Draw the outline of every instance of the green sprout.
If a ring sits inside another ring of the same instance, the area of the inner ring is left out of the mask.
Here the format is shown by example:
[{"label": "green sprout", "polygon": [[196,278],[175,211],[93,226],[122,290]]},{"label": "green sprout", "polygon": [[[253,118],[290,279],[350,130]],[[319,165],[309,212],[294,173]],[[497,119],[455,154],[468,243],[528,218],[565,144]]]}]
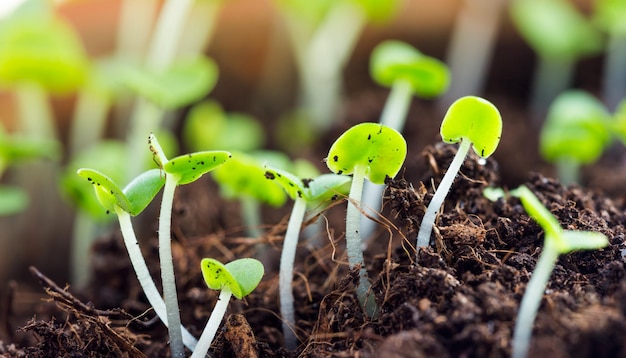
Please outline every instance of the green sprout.
[{"label": "green sprout", "polygon": [[602,89],[604,102],[611,111],[615,110],[619,102],[626,97],[626,66],[623,65],[626,63],[626,23],[623,18],[626,18],[626,1],[622,0],[599,0],[594,2],[595,6],[593,20],[595,24],[608,34],[608,42],[604,61],[602,81]]},{"label": "green sprout", "polygon": [[579,170],[580,165],[593,163],[599,158],[612,139],[610,131],[611,117],[601,102],[587,92],[577,90],[565,92],[557,97],[550,108],[540,134],[539,150],[543,158],[549,162],[556,163],[559,178],[564,185],[575,183],[580,183]]},{"label": "green sprout", "polygon": [[203,331],[196,347],[191,356],[193,358],[198,358],[205,357],[208,351],[226,311],[227,306],[230,300],[231,296],[241,299],[251,293],[258,285],[264,274],[264,267],[262,263],[256,259],[250,258],[239,259],[225,264],[225,265],[214,259],[210,258],[204,258],[201,262],[201,269],[204,280],[209,288],[215,290],[221,290],[217,302]]},{"label": "green sprout", "polygon": [[297,338],[293,330],[295,322],[294,300],[292,290],[293,272],[298,238],[305,215],[307,204],[326,200],[340,191],[351,180],[348,176],[332,174],[324,174],[312,179],[301,179],[288,172],[273,168],[266,168],[265,177],[280,184],[294,201],[294,205],[289,220],[281,254],[279,276],[279,291],[281,315],[283,319],[283,333],[287,349],[295,350],[297,343]]},{"label": "green sprout", "polygon": [[376,316],[378,309],[374,295],[369,293],[371,285],[367,277],[361,246],[361,238],[359,233],[361,214],[359,210],[365,178],[376,184],[383,184],[386,178],[395,176],[401,168],[406,157],[407,149],[406,141],[398,131],[384,125],[373,123],[362,123],[352,127],[345,132],[333,143],[325,160],[328,167],[331,171],[337,174],[353,175],[346,215],[346,247],[350,268],[360,267],[359,274],[360,280],[357,289],[357,295],[361,305],[370,317]]},{"label": "green sprout", "polygon": [[544,292],[553,269],[560,255],[569,253],[578,250],[593,250],[607,246],[609,242],[606,236],[598,232],[563,230],[557,219],[541,202],[530,189],[525,186],[521,186],[510,193],[514,196],[519,197],[526,212],[533,219],[541,226],[544,232],[544,246],[527,286],[519,308],[513,336],[513,358],[526,358],[529,347],[533,324]]},{"label": "green sprout", "polygon": [[450,106],[442,122],[440,132],[443,141],[447,143],[460,143],[458,150],[428,206],[421,223],[417,239],[417,250],[429,245],[432,229],[438,212],[451,186],[471,147],[481,158],[486,159],[495,151],[499,143],[502,129],[502,120],[498,109],[490,102],[482,98],[473,96],[467,96],[459,99]]},{"label": "green sprout", "polygon": [[165,181],[159,220],[159,253],[163,290],[168,322],[172,323],[169,325],[171,356],[182,356],[184,352],[180,328],[180,316],[176,290],[173,261],[171,249],[171,215],[175,189],[178,185],[182,185],[194,182],[204,174],[218,167],[228,160],[231,156],[230,152],[220,151],[212,151],[196,152],[176,157],[170,160],[166,157],[154,134],[150,134],[148,142],[155,161],[165,173]]},{"label": "green sprout", "polygon": [[568,0],[516,0],[511,3],[510,9],[512,18],[520,33],[539,56],[539,62],[535,71],[531,93],[531,102],[530,107],[533,120],[539,123],[548,107],[555,97],[570,86],[575,62],[579,58],[596,54],[602,49],[602,39],[599,33],[591,24]]},{"label": "green sprout", "polygon": [[[378,84],[392,88],[381,114],[379,123],[401,132],[403,131],[412,95],[429,99],[439,96],[447,90],[450,80],[449,72],[445,64],[435,58],[427,56],[408,44],[400,41],[390,40],[380,43],[373,51],[370,58],[370,75]],[[382,195],[383,186],[367,182],[364,189],[363,200],[363,209],[380,207]],[[362,221],[361,232],[363,238],[369,238],[374,229],[374,221]]]},{"label": "green sprout", "polygon": [[[268,152],[262,152],[247,154],[236,152],[230,160],[212,173],[215,180],[220,186],[221,195],[228,199],[236,199],[240,201],[242,219],[249,237],[262,237],[261,224],[261,203],[265,203],[273,207],[280,207],[286,202],[287,198],[283,190],[277,185],[264,179],[265,170],[263,166],[265,158],[268,158]],[[281,156],[271,155],[270,161],[273,165],[282,167],[284,163],[288,163],[288,158]]]},{"label": "green sprout", "polygon": [[[139,282],[149,303],[153,307],[156,314],[167,327],[172,327],[166,312],[166,306],[151,276],[140,249],[132,224],[131,217],[140,214],[154,198],[164,184],[164,179],[160,170],[154,169],[145,172],[137,177],[122,190],[112,179],[98,171],[86,168],[81,168],[76,172],[79,176],[87,180],[94,188],[98,201],[109,212],[113,212],[117,215],[123,238],[130,260]],[[182,333],[182,339],[184,343],[190,350],[194,349],[197,343],[196,339],[179,323],[179,327]]]}]

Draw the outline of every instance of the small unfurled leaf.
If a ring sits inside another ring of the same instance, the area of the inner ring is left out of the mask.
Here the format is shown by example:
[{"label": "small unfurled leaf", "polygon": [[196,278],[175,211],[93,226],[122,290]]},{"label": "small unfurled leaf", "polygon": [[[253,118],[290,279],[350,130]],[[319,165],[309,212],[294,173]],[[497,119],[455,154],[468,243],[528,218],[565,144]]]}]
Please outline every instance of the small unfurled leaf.
[{"label": "small unfurled leaf", "polygon": [[162,71],[127,67],[124,79],[130,88],[154,103],[166,109],[173,109],[188,105],[206,96],[213,88],[217,82],[218,72],[216,64],[210,59],[203,57],[198,57],[197,59],[179,62],[166,70]]},{"label": "small unfurled leaf", "polygon": [[374,184],[383,184],[386,177],[394,177],[402,167],[407,153],[407,146],[404,137],[394,129],[377,123],[362,123],[352,127],[345,132],[334,142],[329,151],[326,161],[328,168],[336,174],[351,174],[357,166],[366,167],[365,176]]},{"label": "small unfurled leaf", "polygon": [[560,224],[555,216],[548,210],[528,187],[523,185],[511,191],[510,194],[519,198],[524,208],[530,217],[538,223],[544,230],[548,234],[555,236],[559,236],[562,229]]},{"label": "small unfurled leaf", "polygon": [[502,129],[502,120],[498,109],[490,102],[482,98],[474,96],[466,96],[455,101],[449,108],[442,122],[440,132],[443,141],[449,143],[457,143],[463,139],[471,141],[475,152],[483,158],[489,157],[496,149],[500,140]]},{"label": "small unfurled leaf", "polygon": [[0,186],[0,216],[10,215],[18,213],[22,211],[27,207],[28,203],[28,196],[25,191],[17,187],[9,186]]},{"label": "small unfurled leaf", "polygon": [[82,168],[77,171],[78,175],[84,178],[92,184],[96,193],[97,198],[107,211],[115,211],[115,206],[117,205],[125,211],[131,214],[132,210],[131,205],[126,196],[116,183],[107,176],[95,170],[86,168]]},{"label": "small unfurled leaf", "polygon": [[134,179],[125,187],[123,191],[129,201],[131,209],[130,214],[135,216],[142,212],[154,198],[163,186],[165,182],[165,174],[159,169],[151,169],[141,174]]},{"label": "small unfurled leaf", "polygon": [[239,296],[232,294],[239,299],[240,299],[250,294],[259,284],[264,274],[264,266],[260,261],[252,258],[243,258],[227,263],[225,266],[230,272],[233,277],[234,277],[240,288],[241,295]]},{"label": "small unfurled leaf", "polygon": [[254,290],[262,278],[264,273],[264,268],[261,262],[255,259],[247,258],[233,261],[225,265],[215,259],[209,258],[204,258],[201,262],[201,269],[203,277],[208,287],[215,290],[221,290],[225,287],[228,287],[236,298],[241,299],[246,296]]},{"label": "small unfurled leaf", "polygon": [[188,154],[173,158],[166,163],[163,168],[167,173],[178,177],[178,184],[182,185],[190,183],[198,179],[204,174],[213,170],[221,165],[231,157],[231,153],[224,151],[207,151],[203,152],[197,152]]},{"label": "small unfurled leaf", "polygon": [[609,243],[608,238],[603,234],[596,232],[582,231],[564,230],[562,234],[561,240],[559,240],[562,247],[559,247],[561,253],[566,253],[578,250],[592,250],[606,247]]},{"label": "small unfurled leaf", "polygon": [[403,42],[392,40],[380,43],[373,51],[370,60],[370,72],[373,79],[378,83],[384,86],[391,87],[395,82],[404,80],[409,82],[415,95],[427,98],[439,96],[447,90],[450,79],[449,71],[446,65],[442,62],[432,57],[424,55],[416,49],[408,44]]}]

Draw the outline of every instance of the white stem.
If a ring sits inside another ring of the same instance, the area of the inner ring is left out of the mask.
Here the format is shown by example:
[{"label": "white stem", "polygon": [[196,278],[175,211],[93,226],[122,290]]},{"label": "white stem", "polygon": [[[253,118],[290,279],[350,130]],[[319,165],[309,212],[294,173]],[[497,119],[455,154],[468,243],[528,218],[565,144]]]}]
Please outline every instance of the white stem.
[{"label": "white stem", "polygon": [[533,124],[536,128],[540,128],[546,114],[550,105],[559,94],[570,87],[574,71],[575,64],[574,59],[553,59],[540,56],[537,60],[532,86],[530,107]]},{"label": "white stem", "polygon": [[201,358],[205,356],[209,349],[221,322],[225,314],[232,292],[228,286],[224,286],[221,291],[215,306],[199,340],[196,348],[190,358]]},{"label": "white stem", "polygon": [[44,139],[57,139],[58,137],[55,125],[53,112],[49,103],[47,94],[44,88],[40,85],[36,83],[28,83],[20,83],[15,89],[15,93],[21,120],[20,119],[22,133],[26,134],[35,138]]},{"label": "white stem", "polygon": [[281,254],[279,281],[280,305],[281,315],[283,320],[282,325],[286,349],[292,350],[297,347],[297,337],[294,332],[295,323],[294,300],[292,291],[292,287],[294,264],[299,235],[306,209],[306,200],[298,197],[295,201],[284,238],[283,248]]},{"label": "white stem", "polygon": [[605,58],[602,88],[603,96],[608,108],[611,113],[615,111],[618,105],[626,96],[626,36],[617,34],[610,34],[609,39],[608,46]]},{"label": "white stem", "polygon": [[92,217],[83,210],[77,210],[74,216],[72,232],[71,257],[71,280],[73,288],[84,289],[87,285],[91,276],[91,271],[85,269],[89,264],[91,257],[90,249],[97,234],[97,230],[100,225],[96,223]]},{"label": "white stem", "polygon": [[121,5],[119,22],[117,32],[117,57],[128,60],[132,63],[139,63],[143,57],[145,48],[144,44],[148,42],[157,8],[158,3],[153,0],[123,0]]},{"label": "white stem", "polygon": [[180,327],[181,323],[176,289],[175,278],[171,246],[171,215],[175,189],[177,185],[176,177],[167,173],[164,187],[160,212],[159,225],[159,253],[163,291],[168,322],[170,322],[169,332],[172,357],[180,357],[184,356],[184,352]]},{"label": "white stem", "polygon": [[348,203],[346,215],[346,248],[350,269],[360,265],[359,276],[359,284],[356,289],[357,296],[361,305],[365,309],[365,313],[370,317],[375,317],[378,310],[374,295],[370,293],[371,284],[368,279],[365,267],[359,231],[361,218],[360,205],[365,177],[365,172],[366,168],[362,166],[357,166],[354,170],[349,197],[352,202]]},{"label": "white stem", "polygon": [[192,10],[189,15],[189,18],[185,25],[182,38],[178,46],[177,56],[182,57],[189,56],[194,57],[203,54],[209,43],[216,27],[217,17],[219,10],[222,5],[222,0],[206,0],[204,1],[195,1]]},{"label": "white stem", "polygon": [[[116,206],[116,211],[125,245],[128,252],[131,263],[144,293],[149,303],[166,327],[169,326],[167,317],[165,304],[150,274],[147,266],[145,262],[132,226],[131,218],[130,214]],[[181,327],[184,344],[192,351],[196,348],[197,340],[183,327]]]},{"label": "white stem", "polygon": [[76,154],[97,143],[102,137],[106,124],[108,111],[111,105],[111,100],[107,95],[100,93],[93,89],[85,88],[78,92],[70,135],[70,153]]},{"label": "white stem", "polygon": [[463,138],[457,152],[454,158],[429,204],[421,223],[417,239],[417,245],[416,247],[418,255],[420,247],[427,247],[430,242],[430,238],[436,215],[449,191],[452,184],[463,163],[466,156],[472,144],[470,140]]},{"label": "white stem", "polygon": [[580,184],[580,165],[577,161],[572,158],[568,157],[562,157],[555,162],[559,179],[563,185],[567,186],[575,183]]},{"label": "white stem", "polygon": [[130,126],[126,141],[128,148],[128,154],[130,157],[127,163],[126,175],[128,180],[133,178],[142,172],[149,161],[150,156],[150,152],[146,150],[146,145],[148,136],[151,131],[156,128],[160,128],[160,124],[165,113],[162,109],[145,99],[140,98],[135,102],[131,119]]},{"label": "white stem", "polygon": [[150,68],[159,70],[167,68],[173,61],[176,55],[177,46],[184,28],[188,15],[194,0],[166,0],[160,13],[149,49],[146,65]]},{"label": "white stem", "polygon": [[241,208],[241,213],[244,226],[245,224],[246,233],[249,237],[254,238],[258,238],[262,236],[262,232],[260,228],[261,224],[260,211],[260,203],[255,199],[253,197],[244,195],[240,200]]},{"label": "white stem", "polygon": [[533,324],[546,287],[558,257],[558,252],[546,238],[543,250],[540,256],[531,278],[527,286],[519,308],[513,336],[513,347],[512,358],[526,358],[530,344],[530,340],[532,333]]}]

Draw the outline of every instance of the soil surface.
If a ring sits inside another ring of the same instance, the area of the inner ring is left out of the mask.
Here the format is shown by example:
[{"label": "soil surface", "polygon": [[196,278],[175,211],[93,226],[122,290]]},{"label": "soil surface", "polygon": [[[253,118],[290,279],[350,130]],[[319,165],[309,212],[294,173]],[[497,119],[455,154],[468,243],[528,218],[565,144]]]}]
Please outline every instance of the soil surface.
[{"label": "soil surface", "polygon": [[[210,352],[218,357],[509,357],[516,312],[543,245],[543,231],[526,213],[516,197],[491,202],[482,195],[484,187],[503,185],[495,158],[481,166],[473,153],[467,158],[438,217],[431,248],[421,250],[416,264],[415,236],[425,209],[456,151],[455,146],[441,144],[426,147],[419,157],[408,159],[405,173],[388,182],[378,234],[365,251],[366,264],[381,313],[374,319],[366,318],[355,297],[356,271],[350,271],[345,259],[342,224],[346,201],[339,197],[316,218],[322,230],[301,241],[298,251],[294,289],[297,323],[296,332],[302,343],[295,352],[282,349],[281,322],[278,313],[278,259],[289,211],[267,218],[279,224],[267,226],[263,238],[246,238],[237,216],[237,205],[220,199],[210,179],[178,190],[173,217],[173,250],[182,320],[195,337],[200,335],[219,294],[206,288],[199,270],[201,258],[212,257],[225,262],[242,257],[259,257],[266,263],[266,275],[258,288],[242,301],[231,299],[228,318],[224,320]],[[553,179],[533,173],[524,182],[568,230],[592,230],[608,235],[610,247],[561,256],[550,279],[535,324],[530,355],[558,357],[626,357],[626,283],[624,265],[624,204],[600,192],[574,186],[566,188]],[[11,308],[20,305],[13,302],[3,316],[3,327],[12,332],[14,343],[0,343],[0,354],[7,356],[73,357],[86,356],[168,357],[167,332],[149,307],[139,287],[119,233],[100,238],[94,247],[94,279],[86,290],[77,291],[57,285],[33,268],[34,275],[39,279],[50,301],[36,304],[36,315],[28,323],[20,322]],[[156,236],[142,243],[153,277],[159,278]]]}]

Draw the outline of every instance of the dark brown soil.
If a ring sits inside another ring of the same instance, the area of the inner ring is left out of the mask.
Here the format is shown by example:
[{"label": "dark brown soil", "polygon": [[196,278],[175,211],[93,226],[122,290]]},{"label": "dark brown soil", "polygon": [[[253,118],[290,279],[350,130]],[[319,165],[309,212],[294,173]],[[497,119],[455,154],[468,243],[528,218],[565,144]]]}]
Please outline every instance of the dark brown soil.
[{"label": "dark brown soil", "polygon": [[[366,263],[381,310],[377,319],[366,319],[353,292],[357,278],[345,263],[341,225],[345,201],[340,199],[319,218],[328,221],[330,230],[302,242],[298,252],[294,289],[300,347],[292,353],[283,349],[277,292],[277,261],[288,212],[278,225],[267,227],[267,235],[257,240],[242,236],[234,204],[221,201],[208,180],[179,190],[173,216],[173,251],[183,324],[198,337],[217,299],[217,293],[205,288],[199,269],[202,257],[213,257],[226,262],[238,257],[263,257],[266,264],[266,276],[256,291],[242,301],[231,300],[229,314],[211,349],[215,357],[390,357],[509,357],[517,308],[542,247],[543,235],[541,228],[527,216],[517,198],[489,202],[481,193],[486,186],[502,185],[497,162],[492,159],[480,166],[473,154],[465,162],[437,220],[433,248],[420,251],[419,266],[415,262],[414,240],[424,210],[455,152],[454,145],[428,146],[418,158],[409,159],[404,177],[388,181],[378,239],[366,251]],[[568,230],[594,230],[609,236],[610,246],[601,250],[573,253],[559,258],[537,316],[530,355],[546,357],[626,357],[626,283],[624,265],[624,205],[601,193],[574,186],[566,189],[553,179],[533,173],[524,181]],[[0,353],[9,356],[73,357],[88,356],[168,357],[166,330],[150,310],[133,274],[120,236],[115,234],[101,238],[94,248],[94,281],[84,293],[58,287],[34,270],[53,303],[39,303],[36,316],[12,335],[15,345],[0,342]],[[154,277],[159,277],[156,238],[142,244]],[[9,311],[4,317],[9,329],[15,330],[15,315]]]}]

